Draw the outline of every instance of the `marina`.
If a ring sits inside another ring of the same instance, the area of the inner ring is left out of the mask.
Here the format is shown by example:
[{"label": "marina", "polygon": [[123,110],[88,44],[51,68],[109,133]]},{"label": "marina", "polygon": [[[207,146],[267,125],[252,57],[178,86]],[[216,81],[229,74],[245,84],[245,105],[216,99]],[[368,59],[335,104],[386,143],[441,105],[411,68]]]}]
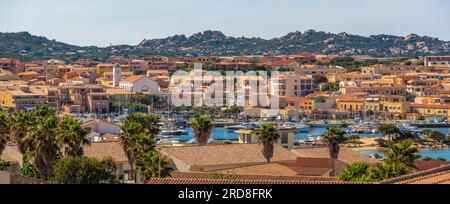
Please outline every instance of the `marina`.
[{"label": "marina", "polygon": [[[420,153],[423,157],[427,156],[435,159],[439,158],[443,158],[448,160],[449,162],[450,160],[450,149],[436,149],[432,150],[421,150]],[[382,156],[382,153],[376,150],[363,150],[358,152],[366,155],[370,155],[377,154],[381,156]]]},{"label": "marina", "polygon": [[[299,142],[303,142],[307,143],[311,141],[316,140],[324,133],[326,132],[326,126],[308,125],[301,125],[293,123],[285,123],[279,127],[282,128],[296,129],[295,139]],[[241,125],[237,125],[213,128],[211,138],[217,141],[238,141],[239,135],[234,131],[241,129],[256,129],[261,125],[257,123],[242,123]],[[370,125],[367,123],[362,123],[362,125],[349,125],[345,128],[343,128],[347,135],[357,135],[363,138],[374,138],[383,137],[383,135],[379,133],[375,125]],[[194,134],[191,128],[185,128],[180,127],[172,130],[163,130],[161,134],[158,138],[165,138],[171,141],[184,142],[190,141],[194,138]],[[414,132],[419,132],[423,130],[434,130],[446,135],[450,134],[450,128],[436,127],[438,128],[421,128],[406,124],[398,126],[400,130],[406,130]]]}]

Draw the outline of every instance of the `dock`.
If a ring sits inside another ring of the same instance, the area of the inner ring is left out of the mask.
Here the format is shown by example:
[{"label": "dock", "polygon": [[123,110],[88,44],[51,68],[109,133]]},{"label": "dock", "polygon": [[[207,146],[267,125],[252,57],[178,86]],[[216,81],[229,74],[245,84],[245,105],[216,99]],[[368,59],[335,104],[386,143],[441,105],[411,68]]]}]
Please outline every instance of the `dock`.
[{"label": "dock", "polygon": [[448,128],[450,127],[450,123],[414,123],[410,125],[420,128]]}]

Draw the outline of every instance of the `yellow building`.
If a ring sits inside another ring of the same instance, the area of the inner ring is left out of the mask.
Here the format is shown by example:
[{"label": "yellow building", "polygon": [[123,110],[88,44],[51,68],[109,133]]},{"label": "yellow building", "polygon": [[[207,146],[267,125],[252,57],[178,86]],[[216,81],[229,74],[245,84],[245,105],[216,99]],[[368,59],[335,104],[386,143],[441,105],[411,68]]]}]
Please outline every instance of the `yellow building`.
[{"label": "yellow building", "polygon": [[108,78],[102,77],[103,78],[99,79],[100,84],[107,87],[114,87],[113,80],[112,80]]},{"label": "yellow building", "polygon": [[441,116],[446,118],[450,118],[450,105],[444,104],[419,104],[413,103],[410,105],[412,110],[417,113],[418,113],[422,114],[420,115],[425,117],[432,116]]},{"label": "yellow building", "polygon": [[36,108],[37,106],[44,105],[48,103],[48,96],[41,87],[18,86],[18,87],[6,87],[0,90],[0,108],[7,111],[16,110],[30,110]]},{"label": "yellow building", "polygon": [[364,110],[364,106],[365,98],[345,98],[337,100],[338,110],[338,111],[342,112],[346,111],[351,112],[363,112]]},{"label": "yellow building", "polygon": [[[114,64],[98,64],[95,69],[97,73],[100,73],[98,74],[102,75],[106,72],[112,72],[113,70],[113,68]],[[121,68],[122,68],[122,72],[131,72],[130,66],[128,65],[122,65]]]},{"label": "yellow building", "polygon": [[410,103],[406,101],[405,97],[403,96],[386,96],[382,98],[381,102],[382,106],[382,110],[384,118],[393,119],[405,119],[406,115],[406,113],[410,111]]},{"label": "yellow building", "polygon": [[57,108],[57,104],[59,103],[58,94],[58,89],[55,87],[45,86],[47,87],[43,87],[43,91],[46,95],[47,94],[48,99],[48,103],[49,107],[56,108]]},{"label": "yellow building", "polygon": [[[298,132],[294,129],[278,129],[279,133],[280,132],[281,136],[278,142],[277,143],[288,149],[292,149],[294,148],[295,138],[295,133]],[[241,129],[234,132],[238,134],[239,134],[239,143],[245,144],[249,144],[258,143],[258,137],[255,130],[245,129]]]}]

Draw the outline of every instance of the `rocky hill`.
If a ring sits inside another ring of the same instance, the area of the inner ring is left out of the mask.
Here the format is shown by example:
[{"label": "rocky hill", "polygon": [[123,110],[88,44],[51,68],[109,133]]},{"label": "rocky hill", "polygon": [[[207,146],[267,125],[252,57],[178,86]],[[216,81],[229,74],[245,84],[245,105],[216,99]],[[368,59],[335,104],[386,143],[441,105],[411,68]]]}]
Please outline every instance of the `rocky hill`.
[{"label": "rocky hill", "polygon": [[410,57],[428,55],[437,55],[450,54],[450,42],[443,41],[436,38],[411,34],[404,36],[382,35],[374,35],[367,37],[343,33],[336,34],[311,30],[303,32],[293,32],[279,38],[269,39],[225,36],[221,31],[208,31],[197,33],[191,36],[177,35],[161,39],[144,40],[139,44],[135,46],[130,45],[114,46],[103,48],[94,46],[82,47],[68,44],[33,35],[27,32],[13,33],[0,33],[0,57],[10,57],[25,60],[56,58],[71,61],[82,59],[104,60],[113,56],[140,57],[146,55],[191,56],[214,55],[220,56],[241,55],[286,54],[295,54],[305,52],[310,52],[318,54],[332,54],[348,56],[353,55],[368,55],[374,57]]}]

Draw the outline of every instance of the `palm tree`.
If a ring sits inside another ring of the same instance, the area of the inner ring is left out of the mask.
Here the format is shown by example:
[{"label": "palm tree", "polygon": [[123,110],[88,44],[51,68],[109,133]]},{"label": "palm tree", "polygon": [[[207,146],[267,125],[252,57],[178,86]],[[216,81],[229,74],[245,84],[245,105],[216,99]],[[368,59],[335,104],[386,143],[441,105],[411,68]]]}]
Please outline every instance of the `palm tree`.
[{"label": "palm tree", "polygon": [[51,116],[55,116],[56,114],[56,109],[50,107],[46,105],[45,105],[37,107],[35,110],[34,109],[31,113],[34,117],[39,118],[45,118]]},{"label": "palm tree", "polygon": [[366,163],[357,163],[347,166],[347,167],[340,177],[340,180],[345,181],[349,181],[362,182],[371,181],[370,174],[369,176],[370,165]]},{"label": "palm tree", "polygon": [[151,178],[163,178],[170,177],[171,173],[174,169],[172,168],[172,164],[168,158],[160,153],[155,151],[151,151],[151,152],[146,153],[139,156],[136,161],[136,167],[142,177],[142,180],[145,181]]},{"label": "palm tree", "polygon": [[5,113],[0,113],[0,155],[1,155],[4,149],[6,144],[10,141],[9,134],[10,129],[9,128],[8,118]]},{"label": "palm tree", "polygon": [[34,125],[36,120],[36,119],[32,114],[31,112],[16,112],[11,115],[9,122],[10,132],[10,138],[13,142],[17,144],[21,153],[23,154],[27,151],[30,146],[31,145],[27,142],[23,141],[23,139],[29,131],[30,127]]},{"label": "palm tree", "polygon": [[79,157],[83,156],[83,150],[82,145],[89,145],[90,143],[86,136],[90,133],[90,128],[83,127],[80,120],[75,119],[70,117],[67,117],[58,122],[58,131],[57,138],[61,145],[65,147],[64,152],[65,156]]},{"label": "palm tree", "polygon": [[30,158],[35,166],[38,168],[42,176],[46,179],[51,178],[52,172],[52,166],[57,159],[59,158],[60,154],[60,148],[58,142],[56,138],[57,134],[57,129],[58,119],[54,116],[49,116],[45,118],[40,118],[40,122],[39,125],[35,125],[30,127],[28,132],[21,142],[27,143],[30,154]]},{"label": "palm tree", "polygon": [[404,165],[408,168],[416,168],[414,165],[414,161],[420,158],[421,158],[420,152],[417,148],[413,147],[413,141],[411,140],[404,140],[397,143],[390,141],[387,142],[388,148],[381,150],[384,155],[386,158],[386,163],[400,163]]},{"label": "palm tree", "polygon": [[190,125],[194,132],[197,142],[198,145],[206,145],[210,137],[212,130],[214,127],[213,123],[212,122],[209,118],[208,116],[204,115],[197,117],[193,120],[192,121]]},{"label": "palm tree", "polygon": [[335,177],[336,175],[336,161],[338,157],[340,149],[340,148],[339,144],[343,142],[345,140],[344,135],[345,134],[341,129],[341,128],[333,126],[334,127],[329,127],[325,133],[321,135],[322,139],[322,142],[328,145],[330,160],[330,165],[332,169],[331,173],[330,171],[330,176]]},{"label": "palm tree", "polygon": [[145,120],[145,124],[144,129],[145,127],[145,132],[152,138],[156,138],[156,137],[161,131],[159,124],[161,122],[161,118],[158,116],[154,114],[150,114],[146,116]]},{"label": "palm tree", "polygon": [[[147,153],[154,150],[156,142],[145,133],[141,132],[142,128],[141,124],[127,118],[122,127],[122,133],[120,138],[123,148],[126,153],[129,162],[131,166],[131,170],[134,171],[134,164],[136,159],[139,155]],[[135,178],[132,171],[131,176]]]},{"label": "palm tree", "polygon": [[393,163],[388,163],[380,164],[373,168],[370,168],[370,172],[369,173],[372,180],[377,181],[381,181],[402,176],[407,174],[410,172],[406,166],[402,163],[395,162]]},{"label": "palm tree", "polygon": [[263,145],[263,149],[262,151],[263,155],[267,160],[268,163],[270,163],[270,159],[273,157],[274,151],[274,144],[277,143],[281,136],[281,135],[275,127],[271,124],[263,124],[256,132],[257,137],[258,135],[258,142]]},{"label": "palm tree", "polygon": [[139,113],[134,113],[129,115],[128,115],[126,119],[126,122],[131,122],[136,123],[140,125],[139,129],[136,129],[137,133],[146,133],[150,138],[154,138],[159,134],[161,130],[159,126],[159,124],[161,121],[160,117],[156,115],[152,114],[146,115]]}]

